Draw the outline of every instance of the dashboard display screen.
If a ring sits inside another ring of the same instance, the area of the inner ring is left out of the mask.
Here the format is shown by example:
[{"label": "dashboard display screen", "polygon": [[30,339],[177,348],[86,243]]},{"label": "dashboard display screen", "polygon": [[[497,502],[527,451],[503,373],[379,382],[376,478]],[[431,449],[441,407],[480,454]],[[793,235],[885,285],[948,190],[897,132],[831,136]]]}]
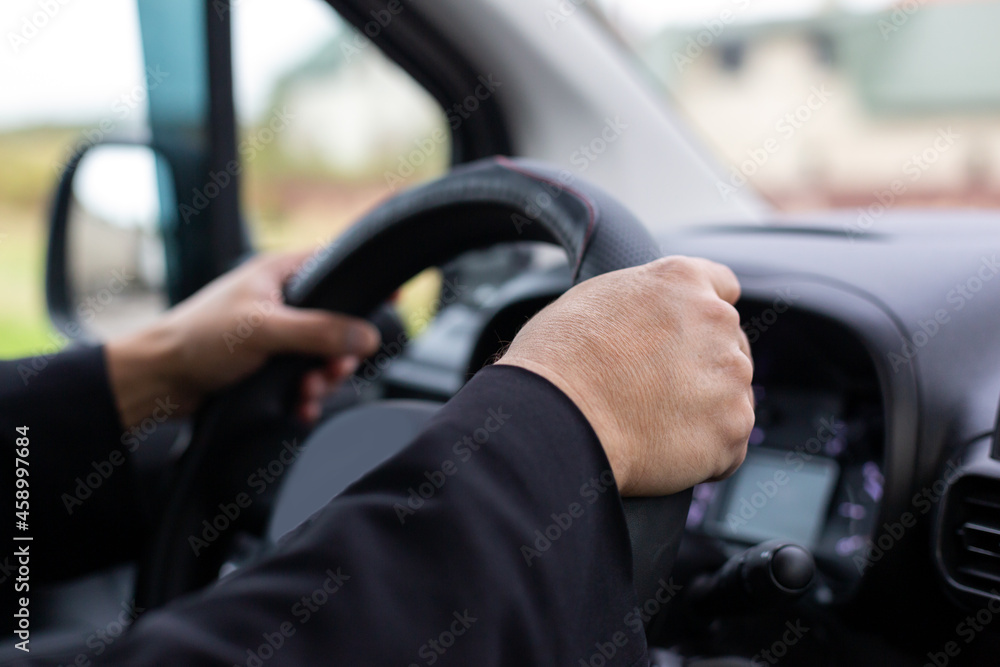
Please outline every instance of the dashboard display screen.
[{"label": "dashboard display screen", "polygon": [[772,453],[762,449],[751,449],[742,467],[728,483],[722,510],[715,516],[714,531],[726,537],[752,543],[778,538],[795,541],[807,547],[814,545],[824,524],[827,510],[838,479],[839,465],[831,459],[816,457],[807,462],[797,459],[792,466],[787,463],[783,452]]}]

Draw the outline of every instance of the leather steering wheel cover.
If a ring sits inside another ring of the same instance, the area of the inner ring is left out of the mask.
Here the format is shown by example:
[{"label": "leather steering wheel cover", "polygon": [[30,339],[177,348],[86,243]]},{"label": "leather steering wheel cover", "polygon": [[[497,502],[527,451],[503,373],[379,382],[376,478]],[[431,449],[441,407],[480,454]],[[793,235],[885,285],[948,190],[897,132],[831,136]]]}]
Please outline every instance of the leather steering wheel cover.
[{"label": "leather steering wheel cover", "polygon": [[[656,243],[633,215],[606,194],[586,184],[572,183],[570,175],[530,161],[496,158],[459,167],[445,178],[404,193],[384,203],[365,216],[288,283],[285,300],[292,305],[332,310],[363,317],[399,288],[398,275],[412,276],[429,266],[440,264],[466,251],[514,241],[543,241],[564,247],[573,268],[574,283],[606,272],[644,264],[660,256]],[[390,266],[394,269],[372,275],[371,264]],[[369,275],[372,279],[358,282],[357,275]]]},{"label": "leather steering wheel cover", "polygon": [[[656,243],[638,220],[612,197],[568,174],[531,161],[494,158],[457,168],[443,179],[401,194],[371,211],[335,242],[312,257],[286,287],[286,301],[292,305],[329,310],[366,317],[414,274],[471,250],[511,241],[543,241],[563,246],[573,267],[574,283],[611,271],[641,265],[661,256]],[[150,608],[207,582],[190,580],[204,577],[212,568],[196,561],[184,541],[215,506],[214,487],[221,473],[236,481],[239,475],[224,468],[245,454],[248,434],[282,432],[276,421],[282,408],[274,396],[287,391],[297,376],[287,360],[270,362],[261,372],[212,400],[197,416],[195,432],[175,475],[176,484],[158,535],[151,543],[140,575],[137,595]],[[624,504],[632,548],[634,581],[640,604],[654,597],[661,578],[668,574],[676,556],[691,497],[690,490],[665,498],[625,499]],[[231,411],[241,407],[243,420],[233,419]]]}]

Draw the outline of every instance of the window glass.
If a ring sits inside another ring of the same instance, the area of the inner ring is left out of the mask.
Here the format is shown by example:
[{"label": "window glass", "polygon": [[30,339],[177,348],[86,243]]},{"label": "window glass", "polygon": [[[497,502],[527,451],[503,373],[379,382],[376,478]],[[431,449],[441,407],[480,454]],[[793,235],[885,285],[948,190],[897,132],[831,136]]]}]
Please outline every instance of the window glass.
[{"label": "window glass", "polygon": [[744,187],[755,187],[783,210],[855,208],[861,230],[875,225],[885,210],[897,206],[998,206],[1000,200],[1000,81],[994,71],[1000,52],[994,29],[1000,22],[1000,2],[934,2],[879,0],[712,0],[694,3],[684,0],[594,0],[588,7],[625,41],[690,123],[716,151],[726,168],[720,197]]},{"label": "window glass", "polygon": [[[244,213],[257,249],[270,250],[309,248],[328,243],[378,202],[416,183],[442,175],[451,163],[450,132],[445,114],[426,91],[322,0],[289,0],[279,3],[262,0],[241,0],[233,4],[234,89],[239,130],[238,147],[243,168],[241,194]],[[435,300],[439,282],[436,273],[428,271],[402,289],[397,303],[412,334],[427,324],[428,303]]]},{"label": "window glass", "polygon": [[44,297],[44,268],[49,202],[65,163],[77,149],[108,139],[143,136],[147,126],[147,82],[154,86],[159,74],[144,69],[135,0],[103,0],[99,3],[39,2],[35,0],[5,0],[0,7],[0,91],[0,229],[0,337],[0,359],[54,351],[66,341],[53,333],[48,320]]},{"label": "window glass", "polygon": [[291,0],[279,3],[262,0],[243,0],[233,5],[234,78],[243,176],[242,194],[245,213],[258,249],[300,248],[332,238],[378,201],[407,186],[442,174],[451,162],[446,118],[434,100],[411,78],[321,0]]}]

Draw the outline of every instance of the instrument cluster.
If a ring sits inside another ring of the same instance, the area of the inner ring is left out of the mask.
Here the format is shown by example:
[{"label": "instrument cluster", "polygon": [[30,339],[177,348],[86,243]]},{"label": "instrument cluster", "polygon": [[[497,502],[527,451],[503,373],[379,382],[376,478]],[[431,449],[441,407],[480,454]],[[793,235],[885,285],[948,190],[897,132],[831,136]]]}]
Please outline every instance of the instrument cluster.
[{"label": "instrument cluster", "polygon": [[[725,553],[734,553],[756,543],[777,538],[794,541],[812,550],[821,576],[815,593],[821,602],[834,600],[851,591],[868,567],[871,537],[876,527],[883,493],[884,413],[877,377],[867,352],[846,330],[832,322],[806,313],[789,311],[754,341],[756,418],[744,464],[729,480],[696,486],[688,519],[688,531],[717,540]],[[742,306],[744,321],[753,321],[753,303]]]}]

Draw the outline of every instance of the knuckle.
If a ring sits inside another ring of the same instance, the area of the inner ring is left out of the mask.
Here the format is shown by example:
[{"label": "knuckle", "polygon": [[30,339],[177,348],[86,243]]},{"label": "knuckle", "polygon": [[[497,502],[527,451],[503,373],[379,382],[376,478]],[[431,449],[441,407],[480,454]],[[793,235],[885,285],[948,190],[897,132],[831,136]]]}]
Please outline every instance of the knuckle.
[{"label": "knuckle", "polygon": [[739,329],[740,321],[740,317],[738,312],[735,307],[719,298],[713,297],[705,300],[702,309],[703,314],[711,323],[733,329]]},{"label": "knuckle", "polygon": [[747,456],[749,433],[749,428],[744,433],[741,427],[732,426],[731,430],[720,434],[721,443],[719,448],[714,455],[714,469],[712,479],[716,481],[728,478],[741,466]]},{"label": "knuckle", "polygon": [[725,358],[724,377],[716,380],[714,391],[716,406],[717,424],[727,442],[733,442],[747,439],[755,423],[755,411],[751,397],[751,365],[743,354],[735,352]]},{"label": "knuckle", "polygon": [[754,369],[752,361],[742,352],[738,352],[733,354],[733,359],[731,363],[732,369],[732,374],[739,384],[741,390],[748,391],[753,379]]},{"label": "knuckle", "polygon": [[693,282],[699,280],[702,276],[701,266],[697,260],[690,257],[678,255],[664,257],[657,263],[657,267],[665,276],[675,280]]},{"label": "knuckle", "polygon": [[725,437],[730,452],[739,453],[744,452],[750,435],[755,423],[754,410],[750,407],[749,402],[744,395],[732,409],[727,420]]},{"label": "knuckle", "polygon": [[728,468],[724,474],[724,477],[729,477],[742,465],[746,458],[747,454],[747,447],[745,441],[738,449],[733,452],[733,455],[729,462]]},{"label": "knuckle", "polygon": [[753,414],[744,409],[739,409],[730,416],[723,436],[725,443],[725,454],[727,458],[745,453],[754,422]]},{"label": "knuckle", "polygon": [[726,281],[730,283],[730,287],[738,293],[741,293],[741,285],[738,277],[734,271],[729,266],[715,262],[710,262],[724,277]]},{"label": "knuckle", "polygon": [[755,425],[755,411],[748,398],[744,397],[740,402],[741,407],[740,412],[742,422],[740,431],[741,441],[745,445]]}]

